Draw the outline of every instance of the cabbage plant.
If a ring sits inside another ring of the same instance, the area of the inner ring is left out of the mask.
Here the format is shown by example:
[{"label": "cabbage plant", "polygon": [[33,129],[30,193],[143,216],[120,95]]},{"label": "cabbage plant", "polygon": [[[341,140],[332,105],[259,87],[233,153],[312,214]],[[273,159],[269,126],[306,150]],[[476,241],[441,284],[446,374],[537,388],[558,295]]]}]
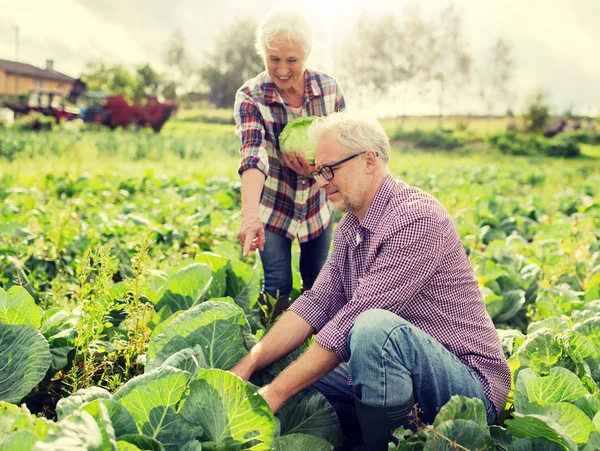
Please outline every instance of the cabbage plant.
[{"label": "cabbage plant", "polygon": [[315,116],[309,117],[301,117],[294,119],[287,124],[279,135],[280,150],[288,155],[292,152],[302,153],[309,163],[314,164],[316,141],[310,138],[308,134],[309,126],[319,117]]}]

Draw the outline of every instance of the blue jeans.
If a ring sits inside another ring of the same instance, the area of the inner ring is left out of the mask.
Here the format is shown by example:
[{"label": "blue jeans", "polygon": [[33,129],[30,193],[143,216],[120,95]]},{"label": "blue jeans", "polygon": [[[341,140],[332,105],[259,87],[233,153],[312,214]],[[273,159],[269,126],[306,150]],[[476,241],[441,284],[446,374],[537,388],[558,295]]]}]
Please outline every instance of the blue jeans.
[{"label": "blue jeans", "polygon": [[[264,251],[260,252],[264,275],[263,291],[275,297],[290,295],[292,289],[292,270],[291,266],[292,256],[291,249],[293,241],[284,236],[265,230],[265,240]],[[303,288],[310,288],[313,284],[327,259],[332,238],[333,218],[327,228],[316,239],[300,244],[300,270]]]},{"label": "blue jeans", "polygon": [[[374,309],[362,313],[356,319],[348,337],[351,356],[349,362],[340,364],[331,372],[312,386],[334,401],[333,406],[337,409],[340,403],[353,403],[354,396],[367,405],[386,407],[401,405],[411,399],[411,394],[421,410],[420,418],[424,423],[431,424],[440,408],[455,394],[482,400],[486,409],[488,424],[495,423],[497,414],[494,407],[485,394],[478,375],[432,337],[395,314],[384,310]],[[352,386],[346,382],[351,374]]]}]

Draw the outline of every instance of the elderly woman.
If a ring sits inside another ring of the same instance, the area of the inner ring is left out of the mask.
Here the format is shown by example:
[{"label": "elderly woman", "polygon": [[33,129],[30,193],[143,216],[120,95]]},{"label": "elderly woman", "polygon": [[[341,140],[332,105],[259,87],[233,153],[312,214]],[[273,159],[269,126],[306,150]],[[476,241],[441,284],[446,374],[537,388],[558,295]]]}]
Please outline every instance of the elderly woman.
[{"label": "elderly woman", "polygon": [[274,10],[265,17],[257,27],[256,50],[264,61],[266,70],[244,84],[236,94],[234,113],[236,124],[236,134],[241,138],[241,163],[238,171],[242,179],[242,220],[237,236],[244,246],[243,256],[247,256],[249,251],[259,249],[264,272],[264,282],[261,304],[270,309],[265,293],[277,299],[274,311],[269,311],[267,316],[273,318],[288,307],[292,287],[291,248],[294,239],[298,238],[300,245],[300,269],[303,291],[310,288],[327,258],[332,234],[332,216],[324,192],[319,189],[311,174],[314,168],[301,153],[282,154],[279,147],[279,134],[289,121],[299,116],[323,116],[346,107],[341,89],[332,77],[322,72],[306,68],[305,64],[312,47],[311,27],[306,17],[294,10]]}]

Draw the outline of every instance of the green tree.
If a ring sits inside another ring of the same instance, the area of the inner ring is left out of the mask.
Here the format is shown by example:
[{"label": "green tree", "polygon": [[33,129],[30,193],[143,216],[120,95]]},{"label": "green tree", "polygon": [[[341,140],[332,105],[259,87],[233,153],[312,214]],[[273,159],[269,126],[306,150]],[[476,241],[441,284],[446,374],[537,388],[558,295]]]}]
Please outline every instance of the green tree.
[{"label": "green tree", "polygon": [[453,4],[448,4],[440,13],[432,28],[431,43],[428,54],[428,63],[426,67],[426,80],[437,84],[437,103],[440,129],[443,125],[443,117],[448,93],[457,94],[470,78],[472,59],[466,48],[466,41],[463,29],[462,19]]},{"label": "green tree", "polygon": [[550,118],[550,107],[548,103],[548,95],[544,90],[539,90],[532,96],[528,102],[524,116],[526,130],[530,132],[541,133],[545,130]]},{"label": "green tree", "polygon": [[187,50],[183,33],[181,29],[177,28],[172,35],[168,43],[165,58],[165,62],[169,68],[168,72],[164,75],[165,88],[163,94],[166,97],[172,99],[186,92],[193,90],[195,86],[193,63],[192,59]]},{"label": "green tree", "polygon": [[265,70],[264,63],[256,53],[254,46],[256,23],[250,19],[241,19],[234,23],[217,37],[215,48],[207,57],[206,63],[200,68],[199,73],[202,80],[209,88],[212,101],[219,107],[233,107],[236,90],[247,80]]},{"label": "green tree", "polygon": [[107,65],[103,60],[94,60],[86,64],[86,69],[81,78],[87,83],[88,91],[100,91],[112,94],[122,94],[131,99],[137,87],[137,82],[136,78],[131,71],[122,65]]},{"label": "green tree", "polygon": [[505,110],[510,108],[511,94],[509,85],[513,75],[514,65],[514,61],[512,55],[512,46],[502,38],[498,38],[491,47],[483,60],[483,64],[476,72],[479,83],[478,94],[482,102],[483,108],[486,114],[491,115],[493,112],[497,103],[505,103]]},{"label": "green tree", "polygon": [[156,95],[162,92],[161,91],[163,86],[162,75],[152,68],[149,63],[136,66],[136,73],[137,85],[134,94],[134,98],[139,99],[143,98],[146,95]]}]

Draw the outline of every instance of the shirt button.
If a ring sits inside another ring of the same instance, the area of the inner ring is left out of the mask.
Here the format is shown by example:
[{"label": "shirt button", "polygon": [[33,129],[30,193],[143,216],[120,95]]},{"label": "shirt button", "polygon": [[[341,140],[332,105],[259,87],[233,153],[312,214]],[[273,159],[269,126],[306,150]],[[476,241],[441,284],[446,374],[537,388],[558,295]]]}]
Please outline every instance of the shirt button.
[{"label": "shirt button", "polygon": [[302,180],[301,183],[302,185],[306,185],[306,181],[304,180]]},{"label": "shirt button", "polygon": [[360,244],[361,240],[361,238],[359,234],[357,232],[356,239],[356,243],[357,245]]}]

